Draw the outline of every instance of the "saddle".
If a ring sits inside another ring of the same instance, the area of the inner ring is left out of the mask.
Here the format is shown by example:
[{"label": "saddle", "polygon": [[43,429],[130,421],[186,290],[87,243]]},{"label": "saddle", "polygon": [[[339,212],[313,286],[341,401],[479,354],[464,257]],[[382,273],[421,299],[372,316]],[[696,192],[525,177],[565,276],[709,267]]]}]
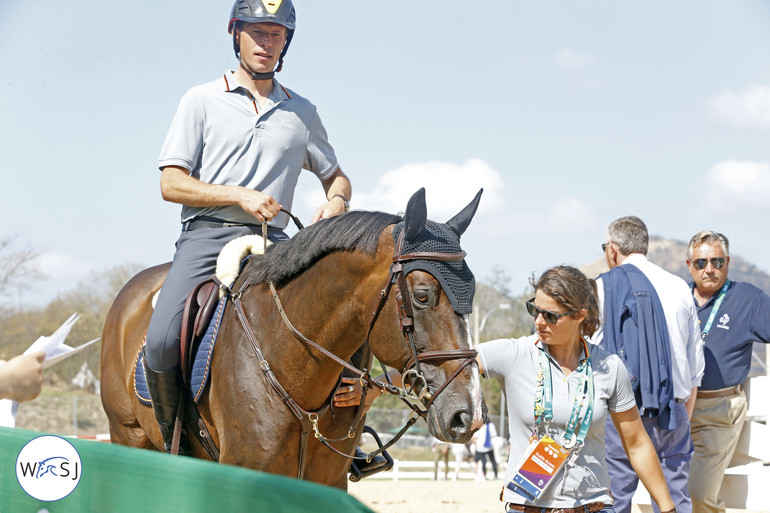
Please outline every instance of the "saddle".
[{"label": "saddle", "polygon": [[189,385],[192,366],[196,349],[210,324],[219,302],[219,286],[214,276],[198,284],[188,295],[183,312],[180,340],[181,364],[184,382]]},{"label": "saddle", "polygon": [[[181,330],[180,357],[180,367],[182,371],[184,388],[191,393],[191,399],[197,404],[210,376],[210,364],[226,303],[226,299],[218,299],[218,283],[212,277],[196,286],[188,296],[183,314],[184,323]],[[144,340],[137,353],[134,377],[134,391],[139,401],[148,407],[152,404],[146,379],[143,358]]]}]

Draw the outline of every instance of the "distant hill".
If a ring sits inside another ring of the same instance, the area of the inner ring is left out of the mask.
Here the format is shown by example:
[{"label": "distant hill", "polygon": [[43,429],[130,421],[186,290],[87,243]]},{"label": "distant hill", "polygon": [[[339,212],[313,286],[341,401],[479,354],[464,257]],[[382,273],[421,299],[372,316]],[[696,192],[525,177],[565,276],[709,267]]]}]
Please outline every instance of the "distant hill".
[{"label": "distant hill", "polygon": [[[686,265],[687,242],[652,236],[650,240],[648,254],[649,260],[676,275],[681,277],[689,284],[692,280]],[[729,275],[731,280],[749,282],[770,294],[770,275],[739,256],[732,253],[730,262]],[[589,277],[594,278],[608,269],[605,259],[602,257],[580,268]]]}]

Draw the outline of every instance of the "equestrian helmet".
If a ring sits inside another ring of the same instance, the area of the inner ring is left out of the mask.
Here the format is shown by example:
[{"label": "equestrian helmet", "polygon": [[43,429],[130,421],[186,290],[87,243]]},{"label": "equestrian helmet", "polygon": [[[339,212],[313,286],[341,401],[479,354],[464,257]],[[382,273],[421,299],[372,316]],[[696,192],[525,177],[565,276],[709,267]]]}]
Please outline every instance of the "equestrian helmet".
[{"label": "equestrian helmet", "polygon": [[294,34],[296,23],[296,16],[295,9],[291,0],[235,0],[228,24],[228,33],[233,34],[233,45],[236,57],[241,58],[235,35],[235,22],[256,23],[272,23],[280,25],[287,29],[286,41],[280,56],[276,72],[282,69],[283,61]]}]

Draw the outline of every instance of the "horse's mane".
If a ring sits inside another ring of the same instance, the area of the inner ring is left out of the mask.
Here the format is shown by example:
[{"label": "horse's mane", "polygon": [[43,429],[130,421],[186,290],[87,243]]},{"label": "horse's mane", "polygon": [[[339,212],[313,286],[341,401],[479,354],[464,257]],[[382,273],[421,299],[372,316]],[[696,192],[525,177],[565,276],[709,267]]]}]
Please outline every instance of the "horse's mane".
[{"label": "horse's mane", "polygon": [[381,232],[388,226],[403,221],[400,216],[380,212],[352,211],[345,214],[320,221],[300,231],[290,239],[270,246],[264,255],[252,258],[244,270],[244,274],[248,274],[252,283],[270,281],[279,284],[294,277],[331,252],[349,250],[359,250],[371,255],[375,254]]}]

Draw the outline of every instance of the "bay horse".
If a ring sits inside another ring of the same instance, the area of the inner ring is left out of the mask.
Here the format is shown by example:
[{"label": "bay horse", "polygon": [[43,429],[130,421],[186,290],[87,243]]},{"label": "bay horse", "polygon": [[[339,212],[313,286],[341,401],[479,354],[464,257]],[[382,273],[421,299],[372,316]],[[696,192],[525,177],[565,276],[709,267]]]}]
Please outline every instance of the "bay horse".
[{"label": "bay horse", "polygon": [[[466,315],[456,312],[452,304],[472,302],[474,283],[462,252],[418,251],[405,255],[403,249],[453,246],[459,251],[459,239],[474,215],[482,192],[464,209],[444,225],[427,220],[423,188],[410,199],[403,217],[377,212],[354,211],[315,223],[286,241],[268,247],[264,255],[251,258],[231,288],[231,299],[224,313],[211,363],[211,379],[196,406],[223,463],[296,477],[346,489],[348,468],[364,424],[356,425],[357,408],[338,408],[331,405],[343,366],[324,351],[346,363],[367,340],[372,353],[385,365],[418,375],[428,393],[421,399],[430,433],[442,441],[468,443],[473,433],[472,422],[486,415]],[[105,321],[101,359],[101,393],[113,443],[162,451],[163,445],[152,408],[141,404],[134,393],[133,378],[137,355],[152,313],[151,298],[161,288],[170,264],[145,269],[129,281],[117,296]],[[276,391],[266,368],[299,409],[299,416]],[[316,436],[302,442],[301,433],[307,420],[312,420]],[[199,443],[192,443],[193,457],[209,458]],[[334,441],[334,451],[319,442],[319,435]],[[300,338],[307,338],[323,349],[311,346]]]}]

